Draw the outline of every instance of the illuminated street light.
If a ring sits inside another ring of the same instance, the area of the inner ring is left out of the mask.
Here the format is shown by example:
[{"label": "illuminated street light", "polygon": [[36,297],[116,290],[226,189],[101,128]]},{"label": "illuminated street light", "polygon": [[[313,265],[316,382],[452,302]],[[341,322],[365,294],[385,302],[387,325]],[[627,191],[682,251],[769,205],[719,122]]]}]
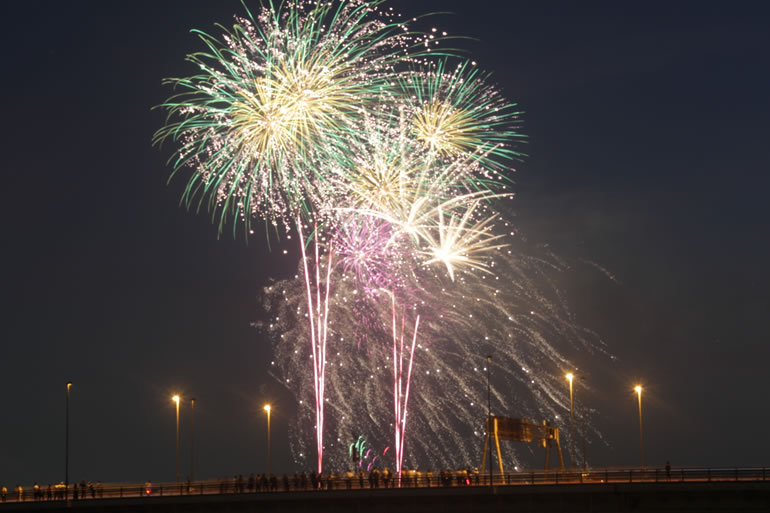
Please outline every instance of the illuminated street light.
[{"label": "illuminated street light", "polygon": [[573,383],[574,375],[571,373],[567,373],[565,376],[569,383],[570,403],[570,445],[571,457],[573,466],[577,467],[576,462],[575,447],[574,443],[573,412],[574,411],[573,404]]},{"label": "illuminated street light", "polygon": [[66,384],[66,402],[65,425],[65,495],[64,499],[67,499],[68,487],[69,457],[69,412],[70,390],[72,386],[72,382],[68,381]]},{"label": "illuminated street light", "polygon": [[172,399],[176,404],[176,481],[179,482],[180,480],[180,399],[181,399],[179,395],[174,395]]},{"label": "illuminated street light", "polygon": [[641,463],[643,470],[645,467],[644,452],[643,435],[642,412],[642,399],[641,401],[642,390],[643,390],[641,385],[638,385],[633,388],[637,394],[638,400],[639,424],[640,448],[641,459]]},{"label": "illuminated street light", "polygon": [[267,404],[262,408],[266,411],[267,415],[267,465],[266,472],[268,476],[270,474],[271,452],[271,446],[270,423],[271,409],[271,405]]}]

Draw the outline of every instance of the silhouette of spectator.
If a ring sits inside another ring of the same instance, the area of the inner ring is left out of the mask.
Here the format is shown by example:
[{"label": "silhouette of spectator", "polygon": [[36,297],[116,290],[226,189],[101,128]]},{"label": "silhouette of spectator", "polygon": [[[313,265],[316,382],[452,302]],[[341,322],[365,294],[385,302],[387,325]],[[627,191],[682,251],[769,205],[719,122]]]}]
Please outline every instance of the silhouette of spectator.
[{"label": "silhouette of spectator", "polygon": [[284,491],[289,491],[289,478],[287,474],[283,474],[283,483]]},{"label": "silhouette of spectator", "polygon": [[318,487],[319,479],[319,475],[314,471],[312,471],[310,476],[310,480],[311,484],[313,490],[316,490]]},{"label": "silhouette of spectator", "polygon": [[7,487],[4,484],[0,489],[0,501],[4,503],[7,499],[7,495],[8,491]]},{"label": "silhouette of spectator", "polygon": [[270,474],[270,490],[273,491],[277,491],[278,487],[278,481],[276,476],[272,474]]},{"label": "silhouette of spectator", "polygon": [[671,466],[670,461],[666,461],[665,468],[666,476],[668,481],[669,480],[670,482],[671,474]]}]

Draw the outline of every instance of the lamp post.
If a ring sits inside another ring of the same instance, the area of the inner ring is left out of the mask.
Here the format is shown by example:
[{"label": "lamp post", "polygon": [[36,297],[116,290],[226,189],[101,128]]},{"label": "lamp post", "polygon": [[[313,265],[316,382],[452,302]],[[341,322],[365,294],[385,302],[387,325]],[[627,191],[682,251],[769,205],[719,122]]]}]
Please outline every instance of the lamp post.
[{"label": "lamp post", "polygon": [[487,355],[487,375],[488,409],[487,434],[489,457],[489,480],[490,486],[493,486],[492,453],[491,441],[492,431],[491,400],[490,374],[491,362],[491,355]]},{"label": "lamp post", "polygon": [[262,408],[266,411],[267,415],[267,461],[266,472],[269,476],[270,473],[271,453],[271,446],[270,423],[271,409],[271,405],[267,404]]},{"label": "lamp post", "polygon": [[180,395],[173,395],[172,399],[176,404],[176,481],[179,482],[180,480]]},{"label": "lamp post", "polygon": [[575,468],[577,467],[576,460],[574,440],[574,431],[573,410],[574,412],[573,403],[573,383],[574,375],[571,373],[567,373],[565,377],[566,377],[569,383],[570,405],[570,450],[572,463]]},{"label": "lamp post", "polygon": [[194,396],[191,400],[191,416],[190,435],[191,439],[190,446],[190,480],[194,480],[195,464],[195,447],[194,424],[194,413],[195,399]]},{"label": "lamp post", "polygon": [[643,389],[641,385],[637,385],[634,389],[636,391],[638,399],[639,425],[640,446],[641,464],[643,470],[645,467],[644,454],[643,435],[642,412],[642,402],[641,397]]},{"label": "lamp post", "polygon": [[67,499],[68,489],[69,456],[69,412],[70,390],[72,386],[72,382],[68,381],[66,384],[66,401],[65,424],[65,500]]}]

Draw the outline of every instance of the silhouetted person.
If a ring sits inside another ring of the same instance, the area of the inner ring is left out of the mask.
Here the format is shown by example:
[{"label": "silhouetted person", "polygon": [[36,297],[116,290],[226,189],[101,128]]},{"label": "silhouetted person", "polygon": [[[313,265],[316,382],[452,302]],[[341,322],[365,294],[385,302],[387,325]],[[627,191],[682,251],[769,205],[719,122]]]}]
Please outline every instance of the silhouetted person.
[{"label": "silhouetted person", "polygon": [[302,489],[306,491],[308,482],[307,476],[304,471],[300,474],[300,484]]},{"label": "silhouetted person", "polygon": [[6,502],[7,498],[8,489],[7,488],[4,484],[1,488],[0,486],[0,501],[2,502]]},{"label": "silhouetted person", "polygon": [[287,474],[283,474],[283,483],[284,491],[289,491],[289,478]]},{"label": "silhouetted person", "polygon": [[671,465],[669,461],[666,461],[665,469],[667,480],[671,481],[670,480],[671,476]]}]

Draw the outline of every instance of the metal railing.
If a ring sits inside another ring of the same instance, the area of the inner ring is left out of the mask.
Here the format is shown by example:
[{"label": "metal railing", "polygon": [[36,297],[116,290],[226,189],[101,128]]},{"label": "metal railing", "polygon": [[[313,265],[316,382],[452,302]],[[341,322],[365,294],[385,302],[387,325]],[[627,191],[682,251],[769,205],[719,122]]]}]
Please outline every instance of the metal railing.
[{"label": "metal railing", "polygon": [[[236,478],[177,483],[102,483],[72,484],[65,492],[64,485],[15,487],[0,495],[0,504],[37,501],[114,499],[125,498],[213,495],[253,494],[299,492],[345,491],[413,488],[490,487],[489,476],[481,473],[462,471],[423,472],[405,471],[402,476],[392,475],[388,478],[381,473],[357,474],[348,473],[323,475],[319,478],[307,475],[277,476],[273,478]],[[628,483],[698,483],[721,482],[765,482],[770,480],[769,469],[764,467],[722,468],[612,468],[559,471],[517,471],[502,475],[493,475],[492,486],[609,484]]]}]

